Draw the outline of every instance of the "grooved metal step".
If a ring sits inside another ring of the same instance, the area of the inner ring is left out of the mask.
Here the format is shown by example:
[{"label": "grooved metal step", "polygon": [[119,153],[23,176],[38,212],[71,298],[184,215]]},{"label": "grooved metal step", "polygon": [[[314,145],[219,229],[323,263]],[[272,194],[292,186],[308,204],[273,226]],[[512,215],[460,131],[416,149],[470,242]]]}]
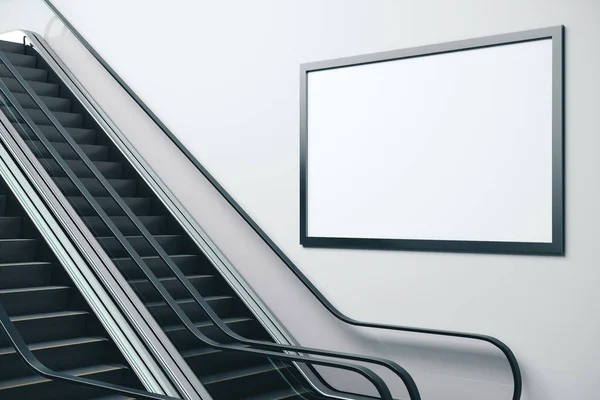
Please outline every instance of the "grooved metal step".
[{"label": "grooved metal step", "polygon": [[[41,99],[48,108],[53,111],[68,112],[70,111],[71,103],[69,99],[58,97],[40,96]],[[28,94],[24,93],[15,93],[13,94],[19,102],[22,107],[36,109],[38,107],[34,100]],[[46,74],[46,71],[40,70],[33,70],[36,71],[42,71]],[[44,82],[45,80],[39,80]]]},{"label": "grooved metal step", "polygon": [[[59,84],[34,81],[27,81],[27,82],[36,94],[43,96],[48,96],[53,97],[58,96],[59,92]],[[9,89],[11,92],[18,93],[26,93],[26,91],[17,79],[8,77],[0,77],[0,78]]]},{"label": "grooved metal step", "polygon": [[[17,71],[27,80],[30,81],[46,82],[47,80],[48,74],[47,70],[28,67],[16,66]],[[0,77],[13,77],[9,70],[4,65],[0,64]]]}]

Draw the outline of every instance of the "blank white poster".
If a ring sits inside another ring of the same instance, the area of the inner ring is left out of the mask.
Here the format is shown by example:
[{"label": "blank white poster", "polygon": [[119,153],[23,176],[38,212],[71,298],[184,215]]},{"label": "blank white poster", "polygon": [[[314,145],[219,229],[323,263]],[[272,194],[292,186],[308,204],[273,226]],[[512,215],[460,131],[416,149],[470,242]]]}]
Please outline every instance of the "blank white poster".
[{"label": "blank white poster", "polygon": [[491,241],[552,243],[552,39],[534,41],[309,72],[307,78],[307,236],[312,237]]}]

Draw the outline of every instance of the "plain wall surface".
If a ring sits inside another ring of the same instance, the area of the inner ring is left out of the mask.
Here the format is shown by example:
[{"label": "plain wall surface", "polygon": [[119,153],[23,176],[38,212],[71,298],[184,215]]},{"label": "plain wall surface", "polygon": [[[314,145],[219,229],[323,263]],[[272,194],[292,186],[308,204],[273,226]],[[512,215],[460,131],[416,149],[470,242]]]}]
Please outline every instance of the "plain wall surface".
[{"label": "plain wall surface", "polygon": [[[458,0],[450,5],[443,1],[317,1],[193,2],[189,1],[155,2],[102,0],[79,2],[56,0],[56,4],[106,60],[118,72],[338,309],[355,319],[386,323],[487,333],[505,341],[518,356],[524,374],[524,400],[596,399],[600,386],[600,351],[595,344],[600,333],[600,302],[597,239],[600,235],[600,158],[597,154],[600,143],[600,74],[600,3],[594,0],[498,1]],[[298,245],[298,67],[300,63],[557,25],[566,26],[566,257],[477,255],[304,249]],[[196,182],[188,180],[178,194],[192,212],[207,205],[192,203]],[[224,250],[231,225],[212,223],[210,233]],[[245,278],[258,289],[265,276],[252,275],[258,264],[242,269]],[[255,253],[245,249],[229,256],[242,268],[244,259]],[[260,295],[276,309],[276,298],[265,289]],[[148,158],[151,163],[164,164],[165,160]],[[240,248],[248,242],[228,244]]]},{"label": "plain wall surface", "polygon": [[33,30],[43,35],[49,25],[54,15],[52,11],[44,5],[41,0],[0,0],[0,34],[14,30]]}]

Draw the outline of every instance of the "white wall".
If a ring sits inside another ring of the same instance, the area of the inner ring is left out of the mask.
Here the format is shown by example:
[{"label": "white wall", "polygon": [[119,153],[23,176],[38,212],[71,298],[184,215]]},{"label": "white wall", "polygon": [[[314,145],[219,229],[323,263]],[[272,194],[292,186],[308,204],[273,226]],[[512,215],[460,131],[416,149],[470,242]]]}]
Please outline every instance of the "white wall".
[{"label": "white wall", "polygon": [[50,9],[44,6],[42,0],[0,0],[0,34],[18,29],[35,31],[43,34],[49,26],[54,15]]},{"label": "white wall", "polygon": [[[600,305],[597,239],[600,235],[600,157],[596,156],[600,143],[600,75],[600,3],[594,0],[509,0],[501,1],[461,0],[453,1],[329,0],[196,2],[186,1],[155,2],[103,0],[80,2],[58,0],[54,3],[183,142],[336,307],[353,318],[377,322],[487,333],[508,343],[520,360],[525,381],[524,400],[596,399],[600,386],[600,351],[595,343],[600,333]],[[556,25],[566,25],[566,257],[509,256],[303,249],[298,243],[298,67],[299,63]],[[315,339],[284,311],[294,302],[280,300],[286,295],[308,298],[300,289],[278,289],[292,278],[269,252],[250,239],[251,232],[226,211],[225,203],[198,196],[211,190],[182,159],[161,160],[173,152],[166,140],[153,135],[153,143],[143,136],[150,133],[138,128],[130,137],[254,287],[303,344]],[[333,324],[324,313],[314,318],[311,305],[296,306],[293,313],[312,317],[316,329]],[[446,357],[439,351],[427,353],[435,363]],[[177,171],[181,181],[173,180],[173,171]],[[414,352],[416,359],[426,353]]]}]

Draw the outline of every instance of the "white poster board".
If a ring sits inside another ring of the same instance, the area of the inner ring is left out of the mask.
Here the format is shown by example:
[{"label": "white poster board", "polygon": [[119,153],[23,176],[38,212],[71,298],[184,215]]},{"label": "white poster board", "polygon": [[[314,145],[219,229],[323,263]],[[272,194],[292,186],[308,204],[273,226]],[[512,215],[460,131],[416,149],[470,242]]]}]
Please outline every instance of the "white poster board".
[{"label": "white poster board", "polygon": [[314,238],[321,242],[333,239],[330,244],[353,248],[352,243],[377,246],[383,239],[385,247],[411,248],[411,242],[424,249],[436,249],[436,241],[447,247],[455,243],[468,252],[467,241],[475,252],[484,242],[500,251],[515,244],[553,245],[555,238],[555,161],[555,157],[556,133],[556,38],[551,37],[421,55],[347,64],[348,59],[333,68],[318,62],[315,68],[305,67],[303,83],[303,208],[303,240]]}]

